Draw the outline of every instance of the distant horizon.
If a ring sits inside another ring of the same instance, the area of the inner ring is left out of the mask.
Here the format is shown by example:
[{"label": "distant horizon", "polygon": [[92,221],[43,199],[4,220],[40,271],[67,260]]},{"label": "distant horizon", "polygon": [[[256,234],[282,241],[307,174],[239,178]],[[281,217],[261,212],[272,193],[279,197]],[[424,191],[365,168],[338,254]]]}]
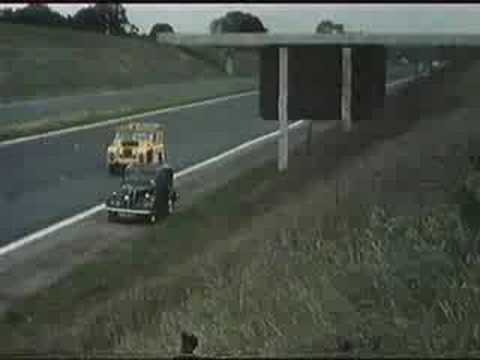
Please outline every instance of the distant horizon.
[{"label": "distant horizon", "polygon": [[[314,32],[317,24],[323,20],[327,19],[344,24],[345,30],[355,32],[404,34],[413,33],[441,34],[456,33],[480,34],[480,4],[447,4],[443,3],[435,4],[344,4],[340,3],[306,4],[291,4],[213,3],[190,4],[178,3],[161,3],[157,4],[147,3],[126,3],[125,7],[129,21],[140,29],[144,33],[148,33],[153,25],[158,22],[171,24],[177,33],[192,34],[208,34],[210,22],[230,11],[236,10],[250,13],[260,18],[265,27],[272,33],[281,34],[305,34]],[[95,3],[74,3],[68,4],[46,3],[49,7],[63,15],[72,15],[81,8]],[[10,4],[0,3],[0,8],[18,8],[27,4]]]}]

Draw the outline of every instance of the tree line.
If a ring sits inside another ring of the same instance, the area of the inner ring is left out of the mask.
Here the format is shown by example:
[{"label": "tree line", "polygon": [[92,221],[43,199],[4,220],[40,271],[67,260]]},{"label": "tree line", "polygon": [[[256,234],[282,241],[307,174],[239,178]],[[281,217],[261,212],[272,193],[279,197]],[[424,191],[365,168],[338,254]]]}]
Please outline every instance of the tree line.
[{"label": "tree line", "polygon": [[[175,31],[172,25],[167,23],[157,23],[152,26],[148,34],[140,34],[139,28],[130,22],[127,16],[125,7],[118,3],[98,3],[80,8],[74,15],[65,16],[52,9],[48,5],[37,2],[31,2],[24,7],[15,10],[8,8],[0,11],[0,22],[18,24],[22,24],[53,27],[62,27],[95,32],[117,36],[127,36],[145,38],[155,40],[158,33],[174,33]],[[268,29],[264,25],[260,18],[250,13],[238,11],[229,11],[225,15],[215,19],[209,25],[210,34],[239,32],[243,33],[248,32],[267,33]],[[396,48],[389,52],[389,60],[398,60],[407,57],[414,61],[421,59],[426,59],[438,56],[438,50],[426,49],[404,49]],[[345,34],[346,30],[343,24],[328,19],[320,21],[313,31],[322,34]]]},{"label": "tree line", "polygon": [[[0,11],[0,22],[7,23],[54,27],[59,27],[96,32],[110,35],[129,36],[137,36],[155,38],[158,33],[175,33],[173,25],[166,23],[157,23],[152,26],[148,34],[140,34],[139,27],[129,22],[124,5],[117,3],[99,3],[81,8],[73,15],[65,16],[50,8],[47,4],[36,2],[31,2],[24,7],[15,10],[10,8]],[[229,11],[224,16],[214,19],[209,26],[210,33],[247,32],[256,32],[265,33],[269,31],[257,16],[246,12],[236,11]],[[344,33],[344,26],[329,20],[324,20],[318,24],[315,30],[318,33]]]},{"label": "tree line", "polygon": [[0,22],[6,23],[44,26],[56,28],[68,28],[91,31],[113,35],[138,35],[139,31],[138,27],[129,22],[124,6],[117,3],[99,3],[79,9],[73,16],[69,15],[65,16],[54,10],[45,4],[32,2],[24,7],[15,10],[8,8],[0,12]]}]

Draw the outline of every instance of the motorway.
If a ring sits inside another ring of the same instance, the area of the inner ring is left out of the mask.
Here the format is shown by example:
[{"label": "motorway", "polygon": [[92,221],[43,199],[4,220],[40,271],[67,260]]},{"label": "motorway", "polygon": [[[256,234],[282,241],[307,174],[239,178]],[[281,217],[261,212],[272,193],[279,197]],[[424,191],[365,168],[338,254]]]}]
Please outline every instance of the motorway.
[{"label": "motorway", "polygon": [[[0,148],[0,160],[5,170],[0,180],[0,230],[1,246],[15,239],[100,203],[109,192],[118,186],[120,179],[108,175],[105,165],[105,157],[106,145],[111,141],[114,134],[114,126],[104,127],[81,131],[51,138],[41,139]],[[185,168],[248,140],[274,130],[275,123],[262,121],[257,118],[257,96],[247,96],[238,99],[145,118],[147,122],[160,122],[166,126],[169,157],[169,163],[177,170]]]},{"label": "motorway", "polygon": [[[119,179],[108,175],[105,166],[105,151],[114,134],[114,126],[107,126],[0,147],[0,162],[3,167],[0,181],[0,247],[28,234],[101,203],[107,194],[119,185]],[[239,98],[148,117],[143,120],[150,122],[158,122],[166,125],[169,150],[169,162],[178,171],[229,149],[248,140],[275,130],[278,125],[274,122],[262,121],[258,116],[258,100],[256,94]],[[388,77],[390,82],[399,77],[397,73]]]}]

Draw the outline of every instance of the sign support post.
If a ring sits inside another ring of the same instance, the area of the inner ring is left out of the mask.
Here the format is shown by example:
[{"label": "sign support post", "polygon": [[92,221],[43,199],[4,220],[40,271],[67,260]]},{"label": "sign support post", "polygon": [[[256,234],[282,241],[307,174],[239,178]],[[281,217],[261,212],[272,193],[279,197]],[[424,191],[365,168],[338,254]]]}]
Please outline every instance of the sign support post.
[{"label": "sign support post", "polygon": [[288,48],[284,47],[279,47],[279,79],[278,100],[279,130],[280,134],[278,144],[278,170],[281,172],[287,169],[288,165]]},{"label": "sign support post", "polygon": [[226,75],[232,76],[234,73],[234,61],[233,50],[228,48],[225,61],[225,72],[228,74]]}]

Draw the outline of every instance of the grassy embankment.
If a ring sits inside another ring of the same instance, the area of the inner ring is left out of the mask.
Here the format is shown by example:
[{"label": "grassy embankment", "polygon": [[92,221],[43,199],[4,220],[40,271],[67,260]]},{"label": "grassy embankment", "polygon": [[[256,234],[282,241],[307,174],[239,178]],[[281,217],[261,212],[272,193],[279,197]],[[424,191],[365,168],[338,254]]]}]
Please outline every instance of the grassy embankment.
[{"label": "grassy embankment", "polygon": [[[479,326],[476,320],[480,314],[478,241],[461,220],[457,198],[451,196],[460,180],[464,179],[468,139],[480,140],[475,99],[480,73],[477,69],[465,74],[449,74],[443,83],[439,80],[425,80],[391,101],[382,117],[348,135],[334,131],[315,145],[315,159],[296,153],[289,174],[277,175],[273,164],[251,171],[201,202],[156,228],[147,236],[105,253],[99,260],[82,267],[52,288],[19,303],[5,315],[1,329],[0,348],[35,352],[50,351],[115,352],[166,355],[178,352],[179,331],[186,328],[200,336],[199,354],[220,355],[260,354],[269,355],[336,353],[343,350],[368,355],[404,354],[427,355],[453,353],[462,355],[478,349],[480,344]],[[373,178],[390,166],[397,179],[402,176],[412,187],[404,194],[406,185],[392,181],[392,172],[386,171],[378,188],[372,189]],[[423,188],[421,176],[426,174],[447,188],[439,192]],[[441,150],[445,170],[439,171],[433,166],[434,145]],[[431,199],[417,204],[417,195],[432,193]],[[424,161],[421,169],[411,170],[420,155]],[[420,119],[425,124],[406,133]],[[388,204],[388,212],[374,205]],[[349,178],[350,191],[342,186]],[[401,201],[410,198],[409,207]]]},{"label": "grassy embankment", "polygon": [[159,84],[176,84],[185,82],[185,86],[198,87],[197,91],[185,91],[185,95],[173,98],[168,93],[164,94],[160,104],[154,90],[152,94],[146,96],[152,99],[143,101],[141,106],[122,103],[114,105],[112,109],[99,111],[91,110],[73,112],[66,108],[63,114],[54,117],[24,121],[20,118],[13,123],[0,122],[0,139],[12,138],[72,126],[96,122],[109,118],[127,115],[224,95],[242,92],[256,87],[256,63],[255,56],[242,54],[239,61],[238,74],[233,78],[227,77],[219,64],[220,53],[213,48],[200,51],[189,51],[144,40],[112,37],[94,33],[62,29],[52,29],[22,25],[0,24],[0,98],[2,102],[68,95],[93,93],[111,90],[123,90]]}]

